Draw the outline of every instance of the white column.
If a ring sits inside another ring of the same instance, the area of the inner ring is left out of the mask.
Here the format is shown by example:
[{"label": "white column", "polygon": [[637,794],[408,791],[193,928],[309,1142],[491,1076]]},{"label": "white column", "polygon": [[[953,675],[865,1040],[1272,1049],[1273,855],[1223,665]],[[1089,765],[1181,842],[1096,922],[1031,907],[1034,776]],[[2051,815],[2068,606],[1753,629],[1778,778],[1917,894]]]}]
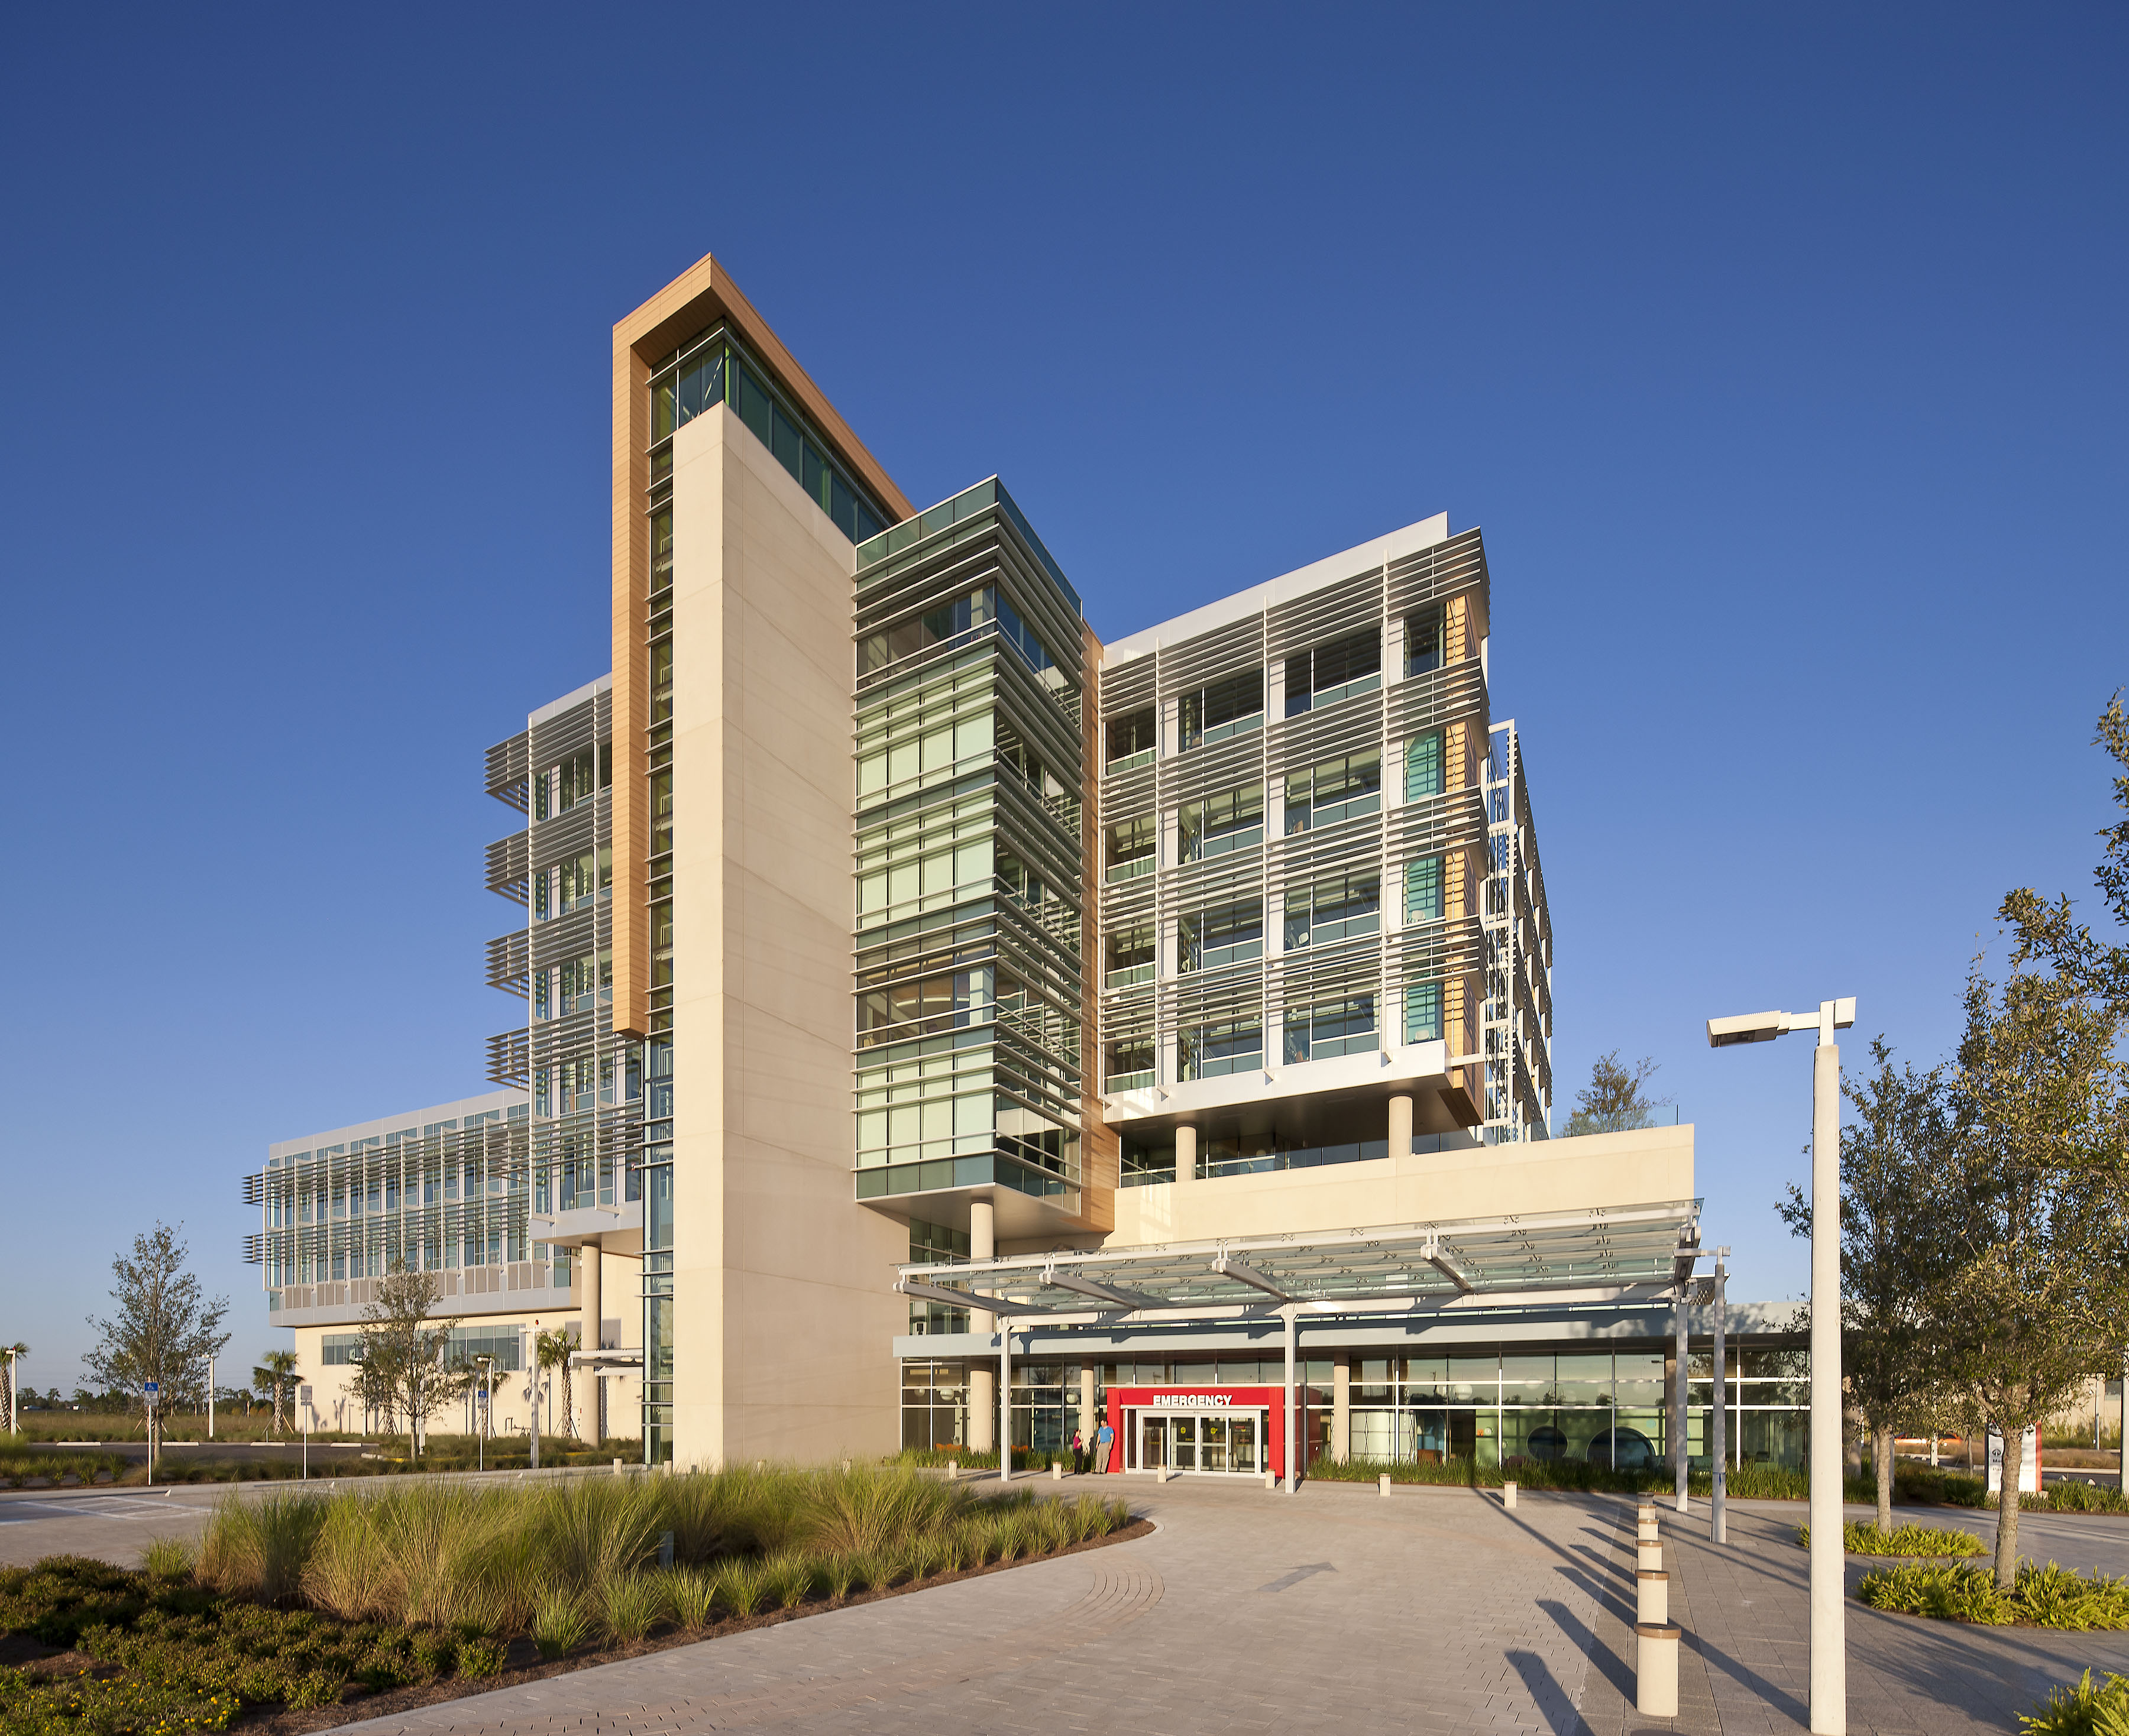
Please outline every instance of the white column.
[{"label": "white column", "polygon": [[1097,1385],[1095,1364],[1083,1361],[1080,1370],[1079,1397],[1080,1429],[1087,1451],[1091,1456],[1096,1450],[1095,1435],[1103,1420],[1096,1415]]},{"label": "white column", "polygon": [[[997,1398],[994,1372],[985,1363],[972,1358],[969,1369],[969,1390],[967,1401],[969,1448],[977,1453],[992,1450]],[[974,1199],[970,1201],[970,1256],[973,1260],[987,1260],[995,1257],[994,1208],[989,1199]],[[993,1317],[985,1311],[970,1310],[969,1331],[979,1336],[988,1335],[994,1329]]]},{"label": "white column", "polygon": [[1331,1448],[1332,1460],[1343,1464],[1350,1458],[1350,1353],[1341,1350],[1335,1354],[1333,1377],[1333,1408]]},{"label": "white column", "polygon": [[1298,1487],[1298,1468],[1301,1451],[1296,1401],[1296,1371],[1298,1339],[1297,1314],[1290,1303],[1284,1309],[1285,1329],[1285,1420],[1284,1424],[1286,1493],[1293,1494]]},{"label": "white column", "polygon": [[1000,1316],[998,1320],[999,1351],[998,1386],[998,1448],[1000,1463],[1000,1482],[1010,1481],[1010,1316]]},{"label": "white column", "polygon": [[1711,1541],[1719,1545],[1727,1542],[1726,1517],[1728,1393],[1726,1364],[1727,1271],[1724,1250],[1718,1248],[1715,1264],[1712,1358],[1713,1382],[1710,1415],[1712,1469]]},{"label": "white column", "polygon": [[1831,1041],[1829,1013],[1814,1058],[1813,1092],[1810,1468],[1810,1729],[1812,1736],[1846,1736],[1845,1561],[1842,1516],[1841,1375],[1839,1245],[1840,1072],[1839,1046]]},{"label": "white column", "polygon": [[1675,1306],[1675,1371],[1673,1406],[1674,1449],[1676,1509],[1682,1515],[1688,1510],[1688,1301],[1691,1280],[1680,1286]]},{"label": "white column", "polygon": [[1183,1125],[1175,1129],[1176,1182],[1179,1185],[1194,1182],[1197,1175],[1198,1146],[1198,1130],[1194,1126]]},{"label": "white column", "polygon": [[[582,1245],[579,1251],[579,1348],[587,1351],[603,1349],[603,1251],[600,1243],[592,1242]],[[599,1437],[596,1415],[585,1418],[587,1437],[595,1443]],[[588,1370],[582,1386],[587,1395],[596,1391],[596,1375]],[[565,1367],[563,1377],[570,1380],[573,1396],[579,1391],[574,1371]]]},{"label": "white column", "polygon": [[1414,1118],[1414,1099],[1409,1093],[1392,1096],[1388,1101],[1388,1156],[1392,1158],[1408,1157],[1412,1152]]}]

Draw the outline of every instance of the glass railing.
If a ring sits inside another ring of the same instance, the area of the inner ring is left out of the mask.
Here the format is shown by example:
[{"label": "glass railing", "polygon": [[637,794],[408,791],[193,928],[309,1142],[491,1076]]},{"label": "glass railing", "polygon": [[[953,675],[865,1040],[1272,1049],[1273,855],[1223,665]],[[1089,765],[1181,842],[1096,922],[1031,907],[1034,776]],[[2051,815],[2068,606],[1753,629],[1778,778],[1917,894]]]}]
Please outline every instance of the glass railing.
[{"label": "glass railing", "polygon": [[1151,961],[1107,972],[1104,979],[1104,987],[1113,989],[1126,987],[1154,980],[1155,967]]},{"label": "glass railing", "polygon": [[1110,865],[1106,872],[1105,879],[1109,884],[1140,877],[1152,872],[1155,864],[1155,856],[1150,853],[1143,856]]}]

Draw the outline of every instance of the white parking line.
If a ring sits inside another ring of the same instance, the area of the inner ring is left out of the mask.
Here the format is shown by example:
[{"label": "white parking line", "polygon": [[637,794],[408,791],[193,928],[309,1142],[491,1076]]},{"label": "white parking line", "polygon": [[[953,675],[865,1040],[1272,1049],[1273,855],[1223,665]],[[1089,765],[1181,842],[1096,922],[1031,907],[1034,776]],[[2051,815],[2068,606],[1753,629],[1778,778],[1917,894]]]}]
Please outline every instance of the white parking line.
[{"label": "white parking line", "polygon": [[13,1502],[0,1504],[0,1524],[29,1523],[60,1517],[99,1517],[111,1520],[140,1519],[150,1515],[167,1515],[176,1511],[195,1512],[201,1510],[197,1503],[121,1496],[103,1498],[79,1505],[58,1502]]}]

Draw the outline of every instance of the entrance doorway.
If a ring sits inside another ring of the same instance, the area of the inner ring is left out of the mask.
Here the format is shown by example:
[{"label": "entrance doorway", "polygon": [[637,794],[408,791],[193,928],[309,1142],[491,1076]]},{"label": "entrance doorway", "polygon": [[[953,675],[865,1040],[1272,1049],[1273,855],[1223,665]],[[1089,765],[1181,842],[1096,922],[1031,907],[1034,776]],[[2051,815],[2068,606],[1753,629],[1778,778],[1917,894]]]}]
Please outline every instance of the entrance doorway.
[{"label": "entrance doorway", "polygon": [[1126,1417],[1126,1470],[1151,1472],[1164,1467],[1174,1473],[1263,1475],[1268,1470],[1266,1411],[1261,1409],[1174,1410],[1133,1408]]}]

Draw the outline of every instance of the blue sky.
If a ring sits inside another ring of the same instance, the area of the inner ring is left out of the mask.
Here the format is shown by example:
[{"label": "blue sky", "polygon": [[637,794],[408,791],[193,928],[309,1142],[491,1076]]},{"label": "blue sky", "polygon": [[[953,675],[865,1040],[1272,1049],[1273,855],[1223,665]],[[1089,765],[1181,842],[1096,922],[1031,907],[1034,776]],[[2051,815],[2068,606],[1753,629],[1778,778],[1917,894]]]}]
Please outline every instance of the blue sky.
[{"label": "blue sky", "polygon": [[1700,1184],[1746,1297],[1797,1292],[1805,1263],[1771,1211],[1808,1132],[1803,1043],[1710,1054],[1707,1015],[1856,995],[1862,1027],[1924,1058],[1948,1045],[1965,963],[2013,884],[2088,895],[2108,794],[2091,720],[2129,670],[2124,564],[2129,12],[2066,7],[874,9],[471,9],[45,10],[17,17],[0,69],[0,545],[9,858],[26,872],[6,1006],[0,1335],[33,1344],[25,1379],[70,1388],[114,1252],[156,1216],[183,1220],[204,1279],[234,1299],[232,1360],[269,1344],[238,1183],[270,1141],[479,1089],[483,1039],[520,1006],[481,984],[481,944],[510,915],[480,884],[480,848],[510,820],[479,789],[482,749],[606,666],[609,326],[704,251],[716,252],[913,499],[1001,472],[1111,638],[1440,510],[1488,537],[1497,707],[1521,724],[1558,937],[1556,1056],[1563,1106],[1599,1051],[1652,1055],[1698,1132]]}]

